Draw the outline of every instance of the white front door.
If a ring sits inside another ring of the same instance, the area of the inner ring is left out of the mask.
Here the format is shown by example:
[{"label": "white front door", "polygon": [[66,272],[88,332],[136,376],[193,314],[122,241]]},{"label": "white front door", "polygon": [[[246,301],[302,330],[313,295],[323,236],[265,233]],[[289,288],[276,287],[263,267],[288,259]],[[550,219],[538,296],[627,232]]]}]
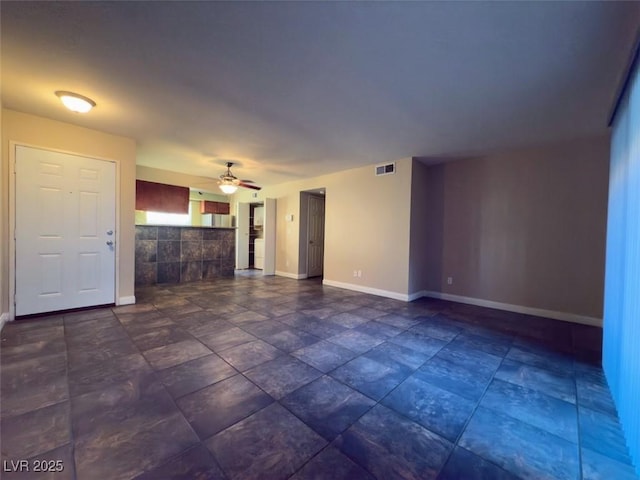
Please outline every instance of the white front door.
[{"label": "white front door", "polygon": [[16,215],[15,228],[16,250],[16,316],[115,303],[115,163],[101,160],[16,145]]},{"label": "white front door", "polygon": [[308,201],[308,254],[307,277],[319,276],[323,274],[324,250],[324,235],[325,213],[325,199],[314,195],[310,195]]}]

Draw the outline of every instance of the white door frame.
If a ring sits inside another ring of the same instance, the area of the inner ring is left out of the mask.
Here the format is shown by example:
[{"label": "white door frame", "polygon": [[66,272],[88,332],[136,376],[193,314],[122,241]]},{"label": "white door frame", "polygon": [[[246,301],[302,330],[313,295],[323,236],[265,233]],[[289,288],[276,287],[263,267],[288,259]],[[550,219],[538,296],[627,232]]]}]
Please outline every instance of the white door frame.
[{"label": "white door frame", "polygon": [[322,273],[319,275],[312,275],[315,276],[320,276],[324,274],[324,234],[326,210],[326,197],[324,196],[313,193],[310,193],[307,198],[306,203],[307,212],[306,219],[306,229],[307,233],[306,238],[307,243],[306,250],[306,271],[307,277],[311,277],[312,273],[310,270],[310,260],[311,256],[309,247],[310,237],[309,233],[311,225],[310,205],[312,197],[321,200],[322,200],[323,206],[322,224],[323,232],[322,261]]},{"label": "white door frame", "polygon": [[235,251],[236,255],[235,264],[235,269],[247,269],[249,266],[249,233],[251,228],[249,211],[250,207],[250,203],[244,202],[236,202],[236,242]]},{"label": "white door frame", "polygon": [[9,145],[9,246],[9,283],[8,287],[9,301],[9,320],[15,320],[16,258],[16,241],[15,237],[16,219],[16,147],[21,146],[65,154],[81,156],[115,163],[116,173],[115,198],[115,219],[116,231],[115,239],[116,243],[115,256],[115,304],[119,305],[120,279],[120,253],[121,237],[120,220],[121,216],[120,207],[120,201],[121,167],[120,162],[117,160],[84,153],[52,148],[44,146],[10,140]]},{"label": "white door frame", "polygon": [[276,239],[277,219],[276,215],[277,209],[277,203],[276,199],[270,198],[264,198],[264,227],[264,262],[263,275],[275,275],[276,261]]}]

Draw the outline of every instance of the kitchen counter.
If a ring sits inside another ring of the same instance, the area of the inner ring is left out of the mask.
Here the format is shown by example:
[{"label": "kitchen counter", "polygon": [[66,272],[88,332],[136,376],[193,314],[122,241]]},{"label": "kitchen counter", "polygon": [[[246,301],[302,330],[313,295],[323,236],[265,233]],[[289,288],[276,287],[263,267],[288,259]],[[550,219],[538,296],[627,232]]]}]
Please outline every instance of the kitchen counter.
[{"label": "kitchen counter", "polygon": [[137,225],[135,229],[135,286],[189,282],[234,276],[235,268],[235,227],[205,227],[183,226]]}]

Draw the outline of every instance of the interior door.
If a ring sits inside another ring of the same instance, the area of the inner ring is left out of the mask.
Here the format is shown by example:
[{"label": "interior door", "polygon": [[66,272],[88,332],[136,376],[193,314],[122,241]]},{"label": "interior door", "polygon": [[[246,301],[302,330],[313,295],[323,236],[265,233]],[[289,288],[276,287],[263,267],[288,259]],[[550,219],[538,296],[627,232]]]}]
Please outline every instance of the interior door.
[{"label": "interior door", "polygon": [[237,203],[236,208],[236,220],[237,224],[236,237],[236,269],[245,269],[249,268],[249,241],[250,219],[250,203]]},{"label": "interior door", "polygon": [[308,201],[308,254],[307,277],[319,276],[323,274],[324,252],[324,235],[325,213],[325,201],[324,197],[310,195]]},{"label": "interior door", "polygon": [[115,163],[96,159],[16,145],[16,217],[15,228],[16,250],[16,315],[23,315],[115,303],[115,200],[116,172]]}]

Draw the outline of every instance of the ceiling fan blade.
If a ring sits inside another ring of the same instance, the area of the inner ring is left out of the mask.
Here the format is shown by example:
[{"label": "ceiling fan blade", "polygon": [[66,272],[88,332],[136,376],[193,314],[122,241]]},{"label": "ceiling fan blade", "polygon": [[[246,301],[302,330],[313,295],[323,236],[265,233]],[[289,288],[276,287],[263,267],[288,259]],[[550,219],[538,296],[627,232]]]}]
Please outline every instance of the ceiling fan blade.
[{"label": "ceiling fan blade", "polygon": [[245,183],[255,183],[255,181],[245,179],[241,179],[243,180],[240,180],[240,182]]},{"label": "ceiling fan blade", "polygon": [[257,186],[258,185],[253,185],[242,182],[241,181],[238,185],[238,186],[255,190],[261,190],[261,187]]}]

